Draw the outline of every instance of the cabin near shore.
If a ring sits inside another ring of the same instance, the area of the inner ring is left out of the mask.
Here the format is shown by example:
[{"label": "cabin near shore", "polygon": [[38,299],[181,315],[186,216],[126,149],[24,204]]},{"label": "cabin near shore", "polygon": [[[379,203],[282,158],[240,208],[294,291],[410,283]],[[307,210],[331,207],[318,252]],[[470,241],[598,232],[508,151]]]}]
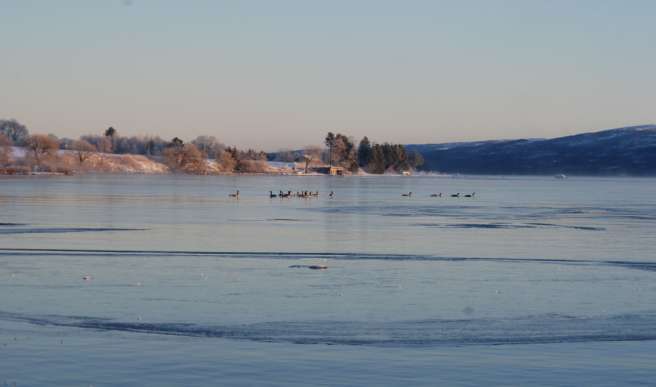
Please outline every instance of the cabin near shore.
[{"label": "cabin near shore", "polygon": [[337,166],[319,166],[321,167],[316,167],[312,168],[312,171],[316,173],[324,174],[334,176],[343,176],[347,173],[346,172],[345,168]]}]

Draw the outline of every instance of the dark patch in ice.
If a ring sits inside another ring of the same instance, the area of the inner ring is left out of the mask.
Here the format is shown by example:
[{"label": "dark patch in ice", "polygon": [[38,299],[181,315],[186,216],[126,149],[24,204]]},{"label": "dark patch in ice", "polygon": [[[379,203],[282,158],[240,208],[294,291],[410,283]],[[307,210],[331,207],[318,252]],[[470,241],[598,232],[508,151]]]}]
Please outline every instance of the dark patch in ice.
[{"label": "dark patch in ice", "polygon": [[495,318],[435,319],[396,321],[281,321],[226,325],[211,325],[188,323],[146,322],[129,322],[83,316],[33,315],[5,312],[0,312],[0,320],[21,322],[38,325],[150,334],[184,336],[301,344],[354,345],[405,347],[422,346],[426,347],[445,346],[527,344],[616,341],[635,341],[656,340],[656,313],[652,312],[603,316],[572,316],[556,314],[533,315],[511,318]]},{"label": "dark patch in ice", "polygon": [[328,269],[328,266],[326,265],[316,264],[314,265],[290,265],[289,268],[304,268],[314,270],[323,270]]},{"label": "dark patch in ice", "polygon": [[21,223],[5,222],[4,222],[0,222],[0,226],[24,226],[28,224]]},{"label": "dark patch in ice", "polygon": [[617,266],[650,271],[654,271],[656,267],[656,262],[644,261],[632,261],[619,259],[605,260],[593,260],[562,258],[519,258],[497,257],[469,257],[399,254],[340,252],[279,252],[245,251],[196,251],[174,250],[122,250],[66,249],[14,248],[0,247],[0,256],[15,256],[19,255],[32,256],[74,256],[103,257],[124,257],[128,258],[149,257],[204,257],[294,260],[307,259],[356,260],[403,261],[454,262],[491,262],[515,264],[528,263],[574,265],[598,265]]},{"label": "dark patch in ice", "polygon": [[293,223],[309,222],[313,221],[309,219],[291,218],[274,218],[242,219],[238,219],[232,218],[227,220],[232,223],[251,223],[274,222],[281,222],[279,223],[287,222]]},{"label": "dark patch in ice", "polygon": [[437,228],[453,228],[476,229],[513,229],[532,228],[536,228],[536,226],[529,225],[515,224],[493,223],[467,223],[451,224],[429,223],[416,223],[412,225],[419,226]]},{"label": "dark patch in ice", "polygon": [[310,208],[304,210],[336,214],[348,214],[373,215],[395,217],[425,217],[468,218],[499,220],[522,220],[527,219],[542,220],[561,219],[565,218],[576,219],[604,220],[613,219],[644,220],[656,220],[656,213],[653,208],[627,208],[593,207],[519,206],[504,206],[498,207],[475,205],[427,205],[417,203],[401,205],[371,205]]},{"label": "dark patch in ice", "polygon": [[415,223],[411,225],[425,227],[440,228],[487,229],[524,229],[547,228],[562,228],[586,231],[603,231],[606,229],[602,227],[568,225],[564,225],[549,223],[538,223],[534,222],[532,223],[519,223],[515,224],[507,223],[453,223],[449,224],[437,223]]},{"label": "dark patch in ice", "polygon": [[652,263],[648,262],[642,262],[620,261],[605,261],[606,264],[618,266],[626,268],[639,270],[650,271],[656,271],[656,262]]},{"label": "dark patch in ice", "polygon": [[584,226],[570,225],[564,225],[548,223],[528,223],[528,225],[540,226],[541,227],[546,227],[563,228],[580,230],[589,231],[603,231],[607,230],[603,227]]},{"label": "dark patch in ice", "polygon": [[413,217],[417,215],[410,213],[409,213],[383,213],[382,216],[397,217]]},{"label": "dark patch in ice", "polygon": [[316,211],[334,214],[348,214],[375,215],[395,217],[435,216],[446,216],[463,214],[478,210],[488,210],[483,207],[471,205],[465,206],[443,205],[438,206],[432,205],[428,206],[418,205],[387,205],[385,206],[353,206],[331,207],[309,208],[303,210]]},{"label": "dark patch in ice", "polygon": [[287,218],[269,218],[271,219],[267,219],[267,221],[276,222],[307,222],[311,221],[307,219]]},{"label": "dark patch in ice", "polygon": [[67,233],[99,232],[129,231],[143,231],[148,230],[143,228],[123,228],[101,227],[40,227],[35,228],[22,228],[0,229],[0,235],[9,234],[22,234]]}]

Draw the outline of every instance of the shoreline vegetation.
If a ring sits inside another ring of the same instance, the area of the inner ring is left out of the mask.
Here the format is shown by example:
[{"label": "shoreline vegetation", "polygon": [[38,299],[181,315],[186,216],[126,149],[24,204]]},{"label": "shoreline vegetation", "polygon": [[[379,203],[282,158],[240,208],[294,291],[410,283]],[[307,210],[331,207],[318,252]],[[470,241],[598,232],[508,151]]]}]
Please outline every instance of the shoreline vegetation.
[{"label": "shoreline vegetation", "polygon": [[31,134],[25,126],[13,119],[0,121],[0,175],[64,175],[94,173],[157,174],[177,173],[199,175],[264,174],[303,175],[322,175],[407,174],[423,164],[423,157],[417,152],[407,152],[403,145],[386,143],[380,144],[372,142],[365,136],[356,148],[353,138],[342,134],[329,132],[323,141],[323,146],[308,146],[300,150],[279,152],[267,154],[263,151],[226,146],[213,136],[199,136],[189,142],[176,137],[169,141],[157,136],[122,136],[111,126],[100,135],[84,135],[77,139],[59,138],[52,134]]},{"label": "shoreline vegetation", "polygon": [[0,175],[132,174],[245,175],[291,175],[306,176],[329,175],[407,175],[416,173],[454,176],[465,175],[548,176],[656,176],[656,125],[643,125],[603,130],[547,139],[524,139],[425,144],[409,144],[375,143],[365,136],[358,143],[351,137],[341,133],[328,132],[319,145],[312,145],[297,149],[284,149],[269,153],[253,149],[242,149],[226,145],[213,136],[199,136],[189,141],[176,137],[168,141],[158,136],[122,136],[113,126],[96,134],[82,135],[78,139],[60,138],[52,134],[31,134],[26,127],[17,121],[0,119]]}]

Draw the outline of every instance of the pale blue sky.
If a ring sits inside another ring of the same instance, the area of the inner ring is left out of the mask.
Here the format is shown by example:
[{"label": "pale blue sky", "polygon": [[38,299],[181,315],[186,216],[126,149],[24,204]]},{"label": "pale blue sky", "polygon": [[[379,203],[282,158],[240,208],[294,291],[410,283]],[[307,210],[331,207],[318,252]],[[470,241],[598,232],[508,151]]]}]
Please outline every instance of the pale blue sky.
[{"label": "pale blue sky", "polygon": [[0,118],[17,118],[35,132],[50,132],[71,137],[101,131],[111,124],[123,134],[159,134],[167,138],[177,135],[187,139],[203,134],[215,135],[226,143],[272,149],[319,143],[327,130],[342,131],[359,138],[365,134],[378,141],[425,142],[518,137],[550,137],[587,130],[656,122],[656,1],[528,1],[337,1],[208,1],[104,0],[56,1],[0,0],[0,69]]}]

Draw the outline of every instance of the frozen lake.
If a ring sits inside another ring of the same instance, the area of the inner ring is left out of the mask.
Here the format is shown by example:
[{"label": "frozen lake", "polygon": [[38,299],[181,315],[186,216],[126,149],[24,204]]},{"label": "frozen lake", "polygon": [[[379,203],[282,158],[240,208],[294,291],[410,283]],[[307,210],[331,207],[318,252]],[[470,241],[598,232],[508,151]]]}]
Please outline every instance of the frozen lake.
[{"label": "frozen lake", "polygon": [[[650,384],[656,376],[656,257],[653,231],[656,225],[656,179],[609,178],[493,177],[444,177],[84,176],[43,178],[15,177],[0,180],[0,385],[34,386],[325,385],[558,385],[565,386]],[[269,199],[269,190],[320,191],[319,198]],[[308,270],[309,265],[326,265],[326,270]],[[227,195],[239,189],[239,200]],[[449,197],[457,192],[475,197]],[[412,190],[412,198],[400,196]]]}]

